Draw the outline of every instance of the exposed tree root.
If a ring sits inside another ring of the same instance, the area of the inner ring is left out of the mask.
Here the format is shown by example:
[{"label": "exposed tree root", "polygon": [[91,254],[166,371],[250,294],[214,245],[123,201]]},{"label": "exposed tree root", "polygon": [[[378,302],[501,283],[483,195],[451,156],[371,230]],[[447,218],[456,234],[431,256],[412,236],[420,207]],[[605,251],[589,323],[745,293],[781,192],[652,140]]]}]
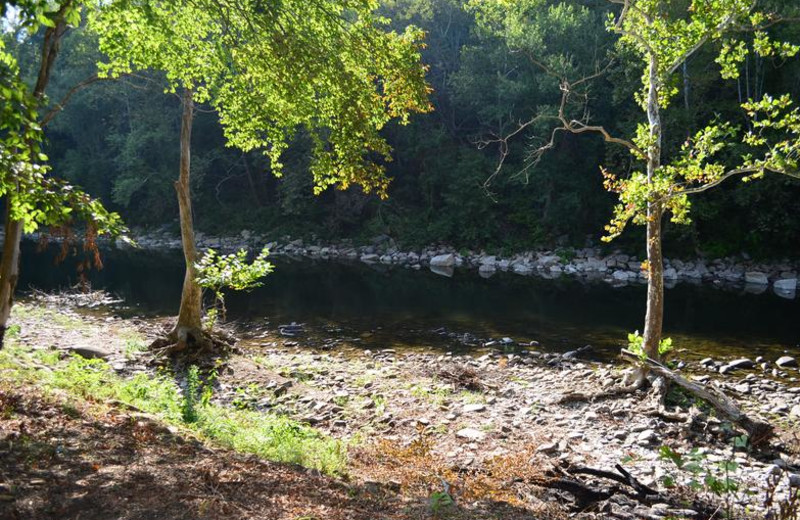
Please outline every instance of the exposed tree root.
[{"label": "exposed tree root", "polygon": [[152,342],[149,348],[157,357],[174,357],[179,356],[190,361],[201,361],[206,358],[223,356],[229,354],[232,350],[237,340],[230,334],[221,330],[210,332],[205,331],[199,328],[174,326],[171,330]]},{"label": "exposed tree root", "polygon": [[574,392],[570,392],[565,394],[554,403],[556,404],[563,404],[579,402],[593,402],[629,395],[639,390],[643,386],[634,384],[629,386],[614,387],[608,390],[594,393]]},{"label": "exposed tree root", "polygon": [[[667,368],[658,362],[649,358],[645,362],[648,369],[662,379],[669,380],[707,402],[715,408],[721,416],[735,423],[747,432],[751,445],[755,447],[762,446],[769,442],[773,435],[773,427],[768,423],[753,419],[740,410],[736,403],[719,390],[712,387],[708,387],[701,384],[689,381]],[[636,362],[641,363],[640,358],[630,351],[622,349],[622,354],[625,359]]]},{"label": "exposed tree root", "polygon": [[[684,498],[672,497],[668,496],[642,483],[618,463],[615,467],[616,472],[583,466],[573,466],[565,468],[556,467],[549,471],[546,476],[531,483],[538,486],[565,492],[574,497],[576,509],[582,511],[594,508],[602,509],[604,503],[616,495],[622,495],[641,504],[648,506],[657,503],[665,503],[676,509],[685,510],[686,504]],[[714,517],[716,509],[713,505],[695,501],[691,506],[696,513],[695,518],[705,519]],[[581,480],[582,475],[613,481],[614,485],[606,486],[596,483],[591,483]]]}]

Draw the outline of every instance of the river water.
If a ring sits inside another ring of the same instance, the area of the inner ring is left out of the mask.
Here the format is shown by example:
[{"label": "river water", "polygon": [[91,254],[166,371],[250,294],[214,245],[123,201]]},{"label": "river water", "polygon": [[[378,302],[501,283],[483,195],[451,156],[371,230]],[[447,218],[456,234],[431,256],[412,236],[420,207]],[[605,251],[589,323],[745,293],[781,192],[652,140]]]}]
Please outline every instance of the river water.
[{"label": "river water", "polygon": [[[516,342],[538,341],[543,349],[563,351],[590,344],[598,357],[610,357],[625,341],[627,332],[642,328],[645,302],[645,286],[612,287],[604,282],[589,283],[567,278],[552,280],[501,272],[486,280],[473,271],[457,270],[452,279],[422,270],[318,260],[298,260],[277,256],[271,259],[277,269],[264,280],[264,286],[247,293],[231,293],[227,298],[230,319],[271,328],[290,322],[304,323],[309,334],[346,337],[365,348],[422,348],[446,351],[470,349],[481,340],[511,338]],[[680,284],[666,291],[665,331],[684,357],[778,356],[786,352],[800,355],[800,300],[780,298],[769,290],[757,295],[742,288],[725,288]],[[166,252],[109,250],[103,254],[104,269],[88,273],[92,288],[106,290],[121,297],[127,306],[126,315],[176,315],[183,276],[183,259],[179,251]],[[37,253],[32,243],[24,246],[20,292],[32,287],[47,290],[69,287],[79,279],[74,257],[55,266],[53,249]]]}]

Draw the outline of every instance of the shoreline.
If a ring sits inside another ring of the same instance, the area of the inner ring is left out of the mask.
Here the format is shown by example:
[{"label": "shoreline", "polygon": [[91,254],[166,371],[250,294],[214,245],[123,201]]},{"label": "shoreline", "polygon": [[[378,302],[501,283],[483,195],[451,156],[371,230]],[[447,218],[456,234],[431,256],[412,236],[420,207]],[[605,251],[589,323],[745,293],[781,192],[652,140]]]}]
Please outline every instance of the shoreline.
[{"label": "shoreline", "polygon": [[[496,350],[477,356],[373,350],[347,356],[340,346],[325,351],[306,345],[302,338],[283,338],[275,328],[264,328],[241,342],[239,352],[227,358],[215,381],[212,404],[290,418],[348,446],[350,476],[355,485],[373,486],[375,482],[389,482],[402,501],[426,504],[430,494],[429,472],[446,476],[464,505],[473,490],[488,486],[485,496],[521,497],[519,518],[530,518],[545,503],[583,519],[607,518],[608,510],[580,512],[557,491],[516,479],[515,468],[586,467],[609,469],[620,463],[644,484],[662,490],[661,500],[645,506],[620,494],[607,504],[621,518],[701,517],[691,500],[680,510],[670,500],[688,491],[695,474],[679,468],[661,454],[662,445],[684,455],[697,448],[702,474],[718,480],[730,478],[740,489],[720,497],[705,486],[693,496],[717,505],[733,499],[738,511],[765,514],[761,500],[772,478],[778,478],[777,495],[784,498],[799,478],[800,452],[791,434],[800,418],[800,389],[786,384],[799,374],[796,367],[787,367],[781,376],[756,364],[737,364],[734,370],[719,370],[717,362],[691,362],[682,371],[691,378],[724,391],[750,413],[771,419],[780,435],[767,451],[755,454],[734,445],[735,432],[699,402],[678,392],[671,398],[669,414],[659,414],[649,401],[633,394],[598,400],[581,398],[619,385],[631,368],[530,349],[525,356]],[[21,326],[17,347],[48,352],[77,352],[106,359],[109,368],[123,378],[149,377],[157,372],[150,352],[129,347],[132,336],[145,344],[159,328],[160,320],[124,320],[102,312],[90,317],[70,308],[41,302],[18,310],[13,322]],[[512,464],[501,476],[490,481],[500,462]],[[467,518],[491,518],[492,507]],[[412,447],[429,447],[421,455]]]},{"label": "shoreline", "polygon": [[[282,255],[325,260],[346,260],[372,265],[379,264],[415,269],[428,268],[437,274],[450,277],[458,270],[465,269],[477,272],[482,278],[489,278],[498,272],[508,272],[520,275],[552,279],[564,276],[593,281],[601,281],[617,286],[646,283],[646,273],[642,270],[641,259],[618,251],[604,256],[599,248],[581,248],[545,249],[518,253],[506,256],[490,255],[482,251],[459,251],[449,246],[429,246],[414,250],[400,250],[388,236],[376,237],[370,245],[356,245],[350,240],[327,243],[320,241],[309,242],[289,237],[277,239],[245,231],[230,237],[207,236],[199,231],[196,235],[198,249],[214,248],[225,253],[243,248],[253,251],[268,247],[272,255]],[[679,283],[706,284],[712,286],[743,286],[747,292],[761,293],[771,289],[779,298],[796,299],[800,261],[758,262],[745,258],[726,257],[715,259],[697,259],[689,261],[664,258],[664,285],[669,288]],[[146,233],[133,236],[139,247],[146,250],[181,249],[180,238],[168,233]]]}]

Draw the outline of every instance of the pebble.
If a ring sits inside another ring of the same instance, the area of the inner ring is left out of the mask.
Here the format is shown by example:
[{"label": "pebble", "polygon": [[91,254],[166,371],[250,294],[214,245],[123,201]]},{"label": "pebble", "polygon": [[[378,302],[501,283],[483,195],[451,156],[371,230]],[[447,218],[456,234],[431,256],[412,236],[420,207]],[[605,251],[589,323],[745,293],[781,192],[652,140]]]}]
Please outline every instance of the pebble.
[{"label": "pebble", "polygon": [[477,404],[468,404],[464,405],[463,409],[462,409],[464,413],[481,412],[486,410],[486,406],[483,404],[475,403]]},{"label": "pebble", "polygon": [[479,441],[485,438],[486,434],[482,431],[471,428],[465,428],[456,432],[456,437],[467,440],[472,441]]}]

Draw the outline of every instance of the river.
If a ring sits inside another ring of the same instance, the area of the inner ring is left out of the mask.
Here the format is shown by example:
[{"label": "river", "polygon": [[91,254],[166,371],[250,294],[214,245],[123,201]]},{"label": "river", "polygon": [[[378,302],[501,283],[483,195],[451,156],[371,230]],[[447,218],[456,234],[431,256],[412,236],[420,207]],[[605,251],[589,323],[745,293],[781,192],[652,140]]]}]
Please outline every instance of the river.
[{"label": "river", "polygon": [[[625,341],[626,333],[642,327],[645,302],[645,286],[613,287],[603,282],[590,283],[568,278],[552,280],[501,272],[486,280],[474,272],[457,270],[452,279],[426,271],[319,260],[298,260],[275,255],[271,260],[277,267],[260,288],[246,293],[230,293],[227,299],[230,320],[274,328],[283,323],[296,322],[305,324],[309,334],[346,337],[365,348],[422,348],[446,351],[472,349],[477,340],[509,338],[522,343],[538,341],[543,349],[564,351],[591,344],[597,357],[609,358]],[[757,295],[742,289],[680,284],[666,291],[665,334],[671,336],[682,357],[778,356],[786,352],[800,355],[800,300],[780,298],[769,290]],[[123,298],[126,308],[117,311],[125,315],[169,315],[177,313],[183,276],[183,259],[179,251],[162,252],[109,250],[103,254],[104,269],[88,273],[92,288],[106,290]],[[49,290],[68,287],[78,281],[75,257],[55,266],[54,248],[39,253],[31,243],[24,244],[20,292],[34,288]]]}]

